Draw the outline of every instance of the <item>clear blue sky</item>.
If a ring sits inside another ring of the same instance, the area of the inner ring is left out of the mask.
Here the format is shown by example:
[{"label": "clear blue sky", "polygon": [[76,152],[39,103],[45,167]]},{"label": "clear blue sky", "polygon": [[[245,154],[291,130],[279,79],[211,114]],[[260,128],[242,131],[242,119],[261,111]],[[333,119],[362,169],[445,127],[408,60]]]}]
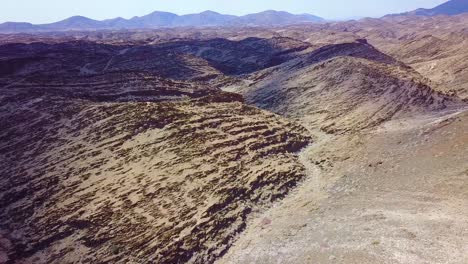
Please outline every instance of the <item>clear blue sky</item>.
[{"label": "clear blue sky", "polygon": [[100,20],[108,18],[121,17],[127,18],[144,15],[156,10],[172,12],[179,14],[196,13],[207,10],[212,10],[222,13],[240,15],[272,9],[286,11],[294,13],[311,13],[329,19],[339,19],[366,16],[380,16],[390,13],[394,13],[412,10],[421,7],[433,7],[448,0],[0,0],[0,22],[10,21],[40,23],[54,22],[75,15],[81,15]]}]

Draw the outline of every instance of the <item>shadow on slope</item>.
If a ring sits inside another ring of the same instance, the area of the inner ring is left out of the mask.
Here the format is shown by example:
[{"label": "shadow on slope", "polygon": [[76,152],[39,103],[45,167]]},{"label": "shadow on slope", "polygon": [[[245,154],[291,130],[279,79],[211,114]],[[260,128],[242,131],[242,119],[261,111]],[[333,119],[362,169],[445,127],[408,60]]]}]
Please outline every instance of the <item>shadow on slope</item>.
[{"label": "shadow on slope", "polygon": [[209,80],[220,76],[224,74],[231,75],[250,73],[280,64],[296,57],[298,53],[310,47],[307,43],[288,38],[274,38],[270,39],[249,38],[239,41],[233,41],[222,39],[175,41],[150,45],[120,45],[99,44],[81,41],[58,43],[8,44],[0,46],[0,76],[14,75],[25,76],[33,74],[66,75],[90,75],[109,72],[128,71],[137,71],[151,73],[166,78],[185,80]]},{"label": "shadow on slope", "polygon": [[237,90],[246,97],[247,102],[252,103],[260,107],[286,116],[300,119],[306,124],[313,127],[318,127],[329,133],[339,133],[372,127],[399,115],[442,109],[456,101],[448,96],[435,92],[426,84],[426,80],[411,68],[380,52],[369,44],[360,41],[353,43],[348,43],[326,46],[282,65],[253,74],[248,78],[252,83],[247,87],[241,87]]},{"label": "shadow on slope", "polygon": [[247,216],[253,211],[266,206],[286,195],[305,175],[304,167],[299,161],[296,153],[311,141],[306,129],[281,117],[244,104],[241,95],[228,93],[194,83],[166,79],[143,72],[120,72],[77,76],[62,74],[28,75],[23,79],[16,76],[0,79],[0,175],[0,238],[7,263],[23,262],[136,262],[177,263],[191,261],[198,263],[211,263],[226,252],[236,236],[244,229]]}]

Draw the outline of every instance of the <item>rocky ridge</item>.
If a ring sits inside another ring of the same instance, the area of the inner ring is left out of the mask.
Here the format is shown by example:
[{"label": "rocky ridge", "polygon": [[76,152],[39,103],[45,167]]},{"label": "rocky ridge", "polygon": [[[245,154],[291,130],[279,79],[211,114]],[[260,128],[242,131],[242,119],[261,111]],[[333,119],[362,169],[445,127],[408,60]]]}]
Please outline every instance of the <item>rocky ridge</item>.
[{"label": "rocky ridge", "polygon": [[[294,190],[303,193],[306,204],[313,204],[325,187],[314,175],[322,170],[334,174],[334,165],[354,161],[370,170],[383,164],[376,161],[350,159],[348,145],[366,150],[359,138],[406,119],[418,124],[419,116],[440,114],[463,104],[453,94],[437,92],[432,88],[433,82],[388,52],[398,35],[384,30],[349,28],[345,23],[299,28],[244,29],[221,32],[212,29],[189,31],[103,32],[30,36],[17,36],[26,43],[16,44],[12,36],[1,36],[7,44],[0,46],[0,160],[0,209],[0,262],[15,263],[107,262],[212,263],[221,258],[249,225],[250,220]],[[387,22],[369,20],[365,25],[382,26]],[[333,177],[347,179],[343,174],[349,166],[343,165],[343,170]],[[375,41],[377,32],[380,38],[394,39],[388,43]],[[339,33],[328,38],[320,38],[334,29]],[[272,224],[268,218],[261,226]]]},{"label": "rocky ridge", "polygon": [[424,112],[432,110],[442,109],[457,102],[448,96],[433,91],[428,85],[426,80],[414,70],[377,50],[368,44],[359,42],[330,45],[318,49],[299,58],[276,67],[264,70],[254,74],[249,77],[250,82],[249,86],[231,87],[229,91],[237,91],[244,95],[247,101],[260,107],[291,118],[299,119],[304,124],[321,129],[328,133],[339,133],[373,127],[398,116]]},{"label": "rocky ridge", "polygon": [[[26,64],[12,72],[6,72],[1,80],[0,150],[1,174],[0,186],[1,260],[8,263],[23,262],[61,263],[66,262],[134,262],[150,260],[160,263],[194,262],[199,263],[212,262],[224,253],[236,237],[245,227],[246,218],[254,211],[267,206],[284,196],[305,177],[304,167],[298,160],[297,153],[312,141],[306,130],[301,126],[276,115],[244,104],[241,95],[223,92],[200,82],[172,75],[173,79],[167,79],[164,72],[160,76],[140,65],[138,53],[128,52],[137,56],[130,72],[126,68],[129,61],[114,58],[108,69],[100,72],[78,72],[73,63],[67,63],[68,69],[58,69],[49,61],[69,59],[84,66],[84,61],[74,61],[76,57],[65,43],[63,52],[48,52],[43,68]],[[87,64],[89,69],[101,64],[99,57]],[[28,67],[42,70],[26,73]],[[103,57],[112,60],[112,56],[104,53]]]}]

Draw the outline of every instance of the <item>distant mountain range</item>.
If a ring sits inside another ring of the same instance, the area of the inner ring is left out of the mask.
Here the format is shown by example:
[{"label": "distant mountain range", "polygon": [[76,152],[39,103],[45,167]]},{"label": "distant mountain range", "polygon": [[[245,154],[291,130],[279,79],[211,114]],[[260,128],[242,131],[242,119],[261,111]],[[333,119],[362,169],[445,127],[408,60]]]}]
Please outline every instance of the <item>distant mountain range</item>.
[{"label": "distant mountain range", "polygon": [[412,15],[425,16],[448,15],[456,15],[468,12],[468,0],[452,0],[442,4],[431,9],[425,9],[423,8],[417,9],[413,11],[400,14],[396,14],[399,15]]},{"label": "distant mountain range", "polygon": [[180,16],[172,13],[157,11],[142,17],[134,17],[130,19],[118,18],[100,21],[81,16],[75,16],[55,23],[36,25],[29,23],[7,22],[0,25],[0,32],[5,33],[36,32],[74,30],[133,29],[145,29],[169,27],[197,27],[220,26],[261,26],[284,25],[311,22],[321,22],[326,21],[322,18],[308,14],[303,14],[297,15],[286,12],[269,10],[263,12],[241,16],[227,15],[221,14],[211,11],[206,11],[201,13],[184,15]]},{"label": "distant mountain range", "polygon": [[[303,23],[316,23],[325,22],[325,19],[311,14],[293,14],[282,11],[266,10],[268,11],[241,16],[227,15],[211,11],[207,11],[195,14],[179,15],[173,13],[157,11],[141,17],[136,16],[130,19],[118,18],[103,20],[96,20],[81,16],[74,16],[58,22],[47,24],[33,24],[25,22],[7,22],[0,25],[0,33],[26,33],[77,30],[108,30],[131,29],[146,29],[180,27],[205,27],[263,26],[279,26]],[[420,8],[413,11],[397,14],[386,15],[388,16],[414,15],[423,16],[450,15],[456,15],[464,13],[468,13],[468,0],[451,0],[431,9]]]}]

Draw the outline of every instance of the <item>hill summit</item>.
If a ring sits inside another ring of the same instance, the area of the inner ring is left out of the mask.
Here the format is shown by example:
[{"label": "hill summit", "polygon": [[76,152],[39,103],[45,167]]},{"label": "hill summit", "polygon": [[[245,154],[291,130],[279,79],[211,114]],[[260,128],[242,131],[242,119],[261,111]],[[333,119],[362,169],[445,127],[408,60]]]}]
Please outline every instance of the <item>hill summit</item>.
[{"label": "hill summit", "polygon": [[106,29],[110,30],[127,29],[147,29],[177,27],[194,27],[257,26],[273,26],[315,22],[323,22],[325,19],[309,14],[301,14],[297,15],[282,11],[267,10],[268,11],[240,16],[228,15],[210,11],[206,11],[195,14],[179,15],[167,12],[156,11],[141,17],[136,16],[130,19],[118,18],[104,20],[100,21],[81,16],[74,16],[58,22],[48,24],[36,25],[28,23],[23,23],[9,22],[0,24],[0,32],[7,33],[59,31],[74,30],[101,30]]}]

